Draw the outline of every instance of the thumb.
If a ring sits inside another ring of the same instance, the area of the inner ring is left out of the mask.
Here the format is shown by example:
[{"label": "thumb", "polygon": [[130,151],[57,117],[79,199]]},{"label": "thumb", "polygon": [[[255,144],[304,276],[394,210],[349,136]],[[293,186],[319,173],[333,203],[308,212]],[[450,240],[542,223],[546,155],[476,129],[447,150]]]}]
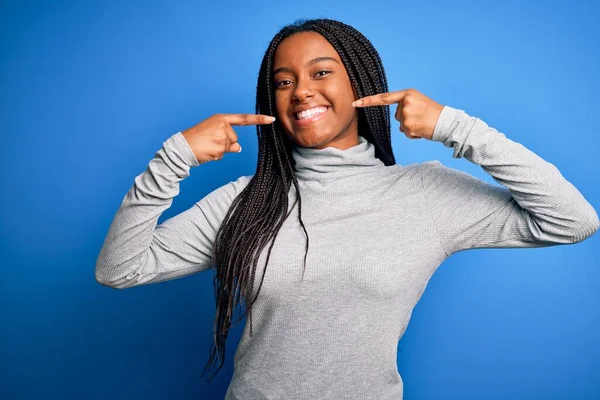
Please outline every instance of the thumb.
[{"label": "thumb", "polygon": [[228,151],[231,152],[241,152],[242,150],[242,146],[237,142],[231,145]]}]

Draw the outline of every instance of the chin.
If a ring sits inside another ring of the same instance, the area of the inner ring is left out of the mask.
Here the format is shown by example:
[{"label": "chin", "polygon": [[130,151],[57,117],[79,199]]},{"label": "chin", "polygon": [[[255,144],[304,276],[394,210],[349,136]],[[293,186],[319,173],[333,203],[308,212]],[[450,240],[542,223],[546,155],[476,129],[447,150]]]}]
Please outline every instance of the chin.
[{"label": "chin", "polygon": [[310,132],[302,132],[300,133],[293,133],[288,135],[296,145],[303,147],[307,147],[312,148],[321,146],[325,144],[334,137],[330,134],[326,133]]},{"label": "chin", "polygon": [[301,135],[292,137],[292,140],[298,145],[302,147],[313,148],[322,146],[328,142],[328,138],[323,138],[311,136],[308,137],[304,135]]}]

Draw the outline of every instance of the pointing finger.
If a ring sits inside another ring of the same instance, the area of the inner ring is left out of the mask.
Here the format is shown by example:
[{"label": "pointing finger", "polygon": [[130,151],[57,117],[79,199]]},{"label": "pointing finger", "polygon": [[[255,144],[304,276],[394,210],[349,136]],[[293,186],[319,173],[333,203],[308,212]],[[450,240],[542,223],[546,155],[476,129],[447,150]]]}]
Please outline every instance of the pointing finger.
[{"label": "pointing finger", "polygon": [[400,91],[383,93],[364,97],[353,102],[352,105],[356,107],[377,106],[383,105],[387,105],[400,102],[404,97],[408,90],[402,90]]},{"label": "pointing finger", "polygon": [[275,121],[275,117],[265,115],[253,114],[223,114],[222,117],[228,124],[233,125],[250,125],[265,124],[269,124]]}]

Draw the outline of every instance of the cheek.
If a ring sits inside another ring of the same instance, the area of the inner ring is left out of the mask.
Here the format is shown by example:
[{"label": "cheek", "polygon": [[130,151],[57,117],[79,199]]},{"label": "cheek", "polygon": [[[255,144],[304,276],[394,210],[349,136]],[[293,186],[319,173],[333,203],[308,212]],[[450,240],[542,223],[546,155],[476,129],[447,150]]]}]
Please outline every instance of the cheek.
[{"label": "cheek", "polygon": [[342,90],[335,94],[335,98],[334,107],[336,115],[340,118],[345,120],[349,120],[353,118],[356,113],[356,110],[351,104],[354,100],[352,91],[348,92],[347,90]]},{"label": "cheek", "polygon": [[347,79],[343,79],[342,81],[335,85],[330,86],[327,91],[327,95],[335,105],[336,113],[346,116],[355,114],[355,108],[351,104],[355,99],[354,92],[352,87]]},{"label": "cheek", "polygon": [[282,128],[285,133],[290,134],[291,130],[292,122],[287,114],[289,103],[287,99],[284,96],[275,94],[275,108],[276,113],[275,117],[277,118],[279,126]]},{"label": "cheek", "polygon": [[277,115],[276,116],[279,120],[284,119],[287,114],[288,105],[287,100],[280,95],[275,94],[275,103]]}]

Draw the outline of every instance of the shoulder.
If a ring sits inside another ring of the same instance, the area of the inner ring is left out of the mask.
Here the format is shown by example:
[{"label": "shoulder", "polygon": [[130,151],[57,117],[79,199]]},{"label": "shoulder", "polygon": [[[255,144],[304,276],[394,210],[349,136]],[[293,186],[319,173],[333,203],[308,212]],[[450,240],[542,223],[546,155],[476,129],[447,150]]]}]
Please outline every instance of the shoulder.
[{"label": "shoulder", "polygon": [[419,164],[419,176],[421,183],[423,192],[428,196],[434,199],[441,199],[445,197],[450,197],[454,198],[458,197],[471,200],[475,198],[490,196],[495,196],[505,198],[510,197],[510,192],[503,186],[487,182],[475,176],[461,170],[449,167],[437,160],[433,160]]},{"label": "shoulder", "polygon": [[436,160],[414,163],[403,165],[395,165],[387,167],[389,171],[393,171],[393,174],[404,179],[409,179],[420,180],[423,175],[428,175],[435,174],[438,170],[447,168],[440,161]]},{"label": "shoulder", "polygon": [[401,166],[402,174],[405,178],[409,178],[424,191],[429,192],[437,192],[460,188],[463,189],[470,186],[477,186],[483,183],[483,181],[463,171],[453,168],[447,166],[438,160],[432,160]]},{"label": "shoulder", "polygon": [[401,196],[411,195],[411,193],[415,194],[423,191],[424,185],[422,175],[430,176],[435,175],[434,169],[443,167],[439,161],[427,161],[408,164],[395,164],[379,169],[377,173],[380,174],[375,180],[379,184],[384,186]]},{"label": "shoulder", "polygon": [[201,199],[196,204],[199,206],[210,206],[214,208],[218,208],[227,209],[238,195],[248,186],[254,175],[243,175],[217,188]]},{"label": "shoulder", "polygon": [[425,183],[449,183],[457,181],[462,181],[481,182],[483,181],[463,171],[453,168],[447,166],[438,160],[432,160],[417,164],[417,173],[420,179]]}]

